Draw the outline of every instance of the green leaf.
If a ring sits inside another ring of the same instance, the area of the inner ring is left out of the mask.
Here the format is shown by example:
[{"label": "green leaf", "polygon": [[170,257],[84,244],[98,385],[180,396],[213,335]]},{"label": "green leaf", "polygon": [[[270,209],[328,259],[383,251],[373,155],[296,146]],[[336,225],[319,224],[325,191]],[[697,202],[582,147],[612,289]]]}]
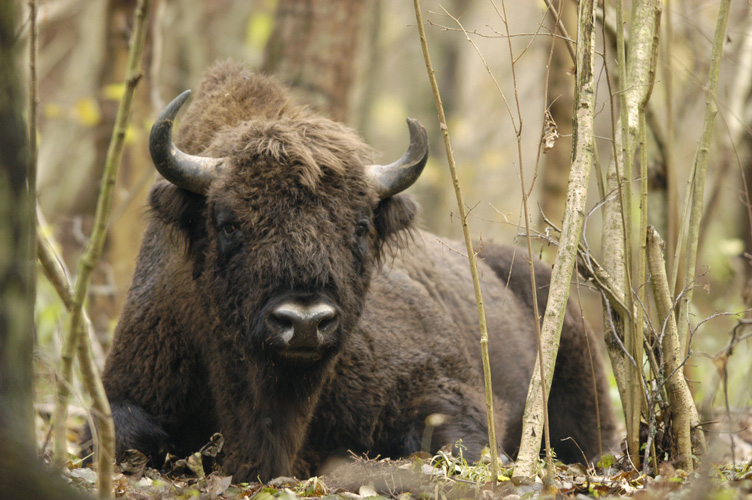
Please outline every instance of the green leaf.
[{"label": "green leaf", "polygon": [[597,465],[602,468],[609,468],[613,466],[614,462],[614,456],[610,454],[603,454]]},{"label": "green leaf", "polygon": [[275,497],[272,494],[265,490],[262,490],[252,497],[252,500],[274,500]]}]

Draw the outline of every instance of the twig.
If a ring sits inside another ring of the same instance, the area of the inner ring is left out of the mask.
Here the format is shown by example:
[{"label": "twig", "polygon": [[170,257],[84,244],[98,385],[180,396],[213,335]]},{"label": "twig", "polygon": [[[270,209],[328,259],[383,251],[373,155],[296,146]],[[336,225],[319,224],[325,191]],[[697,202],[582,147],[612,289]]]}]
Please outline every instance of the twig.
[{"label": "twig", "polygon": [[[721,0],[712,48],[706,95],[705,117],[701,136],[697,148],[693,166],[694,180],[685,256],[684,283],[691,282],[695,274],[700,223],[703,213],[704,193],[708,162],[709,149],[713,133],[713,126],[717,112],[717,106],[716,102],[720,67],[730,6],[730,0]],[[686,317],[693,294],[691,288],[679,305],[678,328],[681,337],[687,330],[688,323]],[[689,350],[689,342],[684,342],[685,352]]]},{"label": "twig", "polygon": [[576,51],[572,40],[570,37],[558,10],[554,6],[551,0],[545,0],[546,5],[553,15],[555,21],[558,28],[562,33],[565,44],[573,62],[577,61],[576,60]]},{"label": "twig", "polygon": [[[132,105],[135,88],[141,77],[140,65],[148,26],[146,20],[152,0],[139,0],[135,10],[135,17],[127,65],[125,90],[121,99],[111,140],[108,150],[99,198],[97,203],[94,226],[89,244],[79,262],[77,278],[72,299],[72,308],[63,346],[61,374],[65,383],[71,381],[73,352],[77,352],[87,389],[97,396],[93,403],[101,418],[98,429],[100,436],[97,455],[99,496],[109,498],[112,494],[112,471],[114,456],[114,432],[109,405],[96,370],[92,370],[91,360],[86,362],[90,349],[87,337],[82,335],[83,316],[82,309],[94,267],[101,254],[105,239],[116,177],[124,146],[126,131]],[[68,392],[65,384],[61,384],[58,396],[58,407],[56,411],[58,422],[55,443],[55,459],[60,464],[65,457],[65,418],[68,399]]]},{"label": "twig", "polygon": [[[37,255],[43,271],[48,280],[69,312],[72,307],[73,288],[70,284],[69,274],[62,260],[55,250],[56,244],[45,233],[44,228],[45,224],[43,215],[38,210],[37,215],[40,225],[37,229],[36,238]],[[83,310],[83,318],[93,350],[95,363],[100,370],[104,365],[104,352],[100,344],[95,337],[93,328],[87,312]]]},{"label": "twig", "polygon": [[679,225],[677,238],[674,247],[674,252],[673,263],[670,276],[670,291],[673,296],[676,289],[678,279],[680,259],[682,250],[686,242],[687,226],[688,215],[693,194],[695,175],[696,171],[694,167],[690,171],[680,217],[678,218],[677,223]]},{"label": "twig", "polygon": [[453,183],[465,241],[467,249],[469,263],[473,281],[479,319],[480,333],[480,342],[483,364],[490,450],[491,454],[491,465],[494,479],[498,478],[498,454],[495,430],[493,397],[488,349],[488,337],[486,321],[475,254],[467,220],[467,216],[458,178],[443,107],[428,48],[422,14],[419,0],[414,0],[414,7],[422,50],[437,110],[444,141],[449,168]]},{"label": "twig", "polygon": [[550,32],[546,33],[541,33],[537,32],[533,33],[526,33],[504,34],[497,31],[492,27],[489,27],[494,31],[495,35],[491,35],[479,32],[477,29],[469,30],[464,30],[459,28],[455,28],[433,22],[427,19],[426,23],[443,31],[454,32],[463,32],[483,38],[494,39],[533,37],[541,36],[564,40],[573,45],[574,40],[566,38],[565,36]]},{"label": "twig", "polygon": [[[537,289],[531,237],[530,232],[529,199],[536,181],[543,138],[543,129],[540,136],[534,174],[529,190],[525,184],[522,148],[522,129],[523,123],[516,77],[516,61],[511,43],[511,38],[507,38],[519,127],[516,132],[519,168],[519,174],[525,225],[529,272],[531,284],[533,310],[538,341],[538,375],[541,380],[547,380],[546,372],[553,372],[553,362],[549,363],[544,362],[547,358],[543,349],[544,342],[541,328],[540,313],[538,307]],[[554,476],[553,461],[550,440],[550,430],[548,409],[547,386],[540,383],[540,408],[532,408],[535,412],[542,413],[544,433],[543,434],[546,453],[547,472],[544,477],[544,483],[549,486]],[[543,104],[546,109],[548,98],[548,92],[549,70],[553,53],[553,40],[549,53],[549,61],[546,67]],[[498,15],[503,21],[507,34],[510,32],[504,0],[502,2],[503,16],[495,2],[490,0]],[[556,358],[558,347],[554,351],[552,360]],[[558,345],[558,340],[554,343]]]},{"label": "twig", "polygon": [[483,63],[496,88],[505,104],[507,110],[515,132],[518,137],[521,132],[521,122],[518,126],[513,117],[511,107],[500,85],[493,74],[488,64],[480,51],[480,50],[473,40],[469,37],[467,32],[458,19],[454,17],[450,14],[442,7],[446,15],[456,22],[465,35],[468,42],[470,42]]},{"label": "twig", "polygon": [[746,21],[741,27],[741,32],[747,34],[737,50],[737,62],[734,68],[734,78],[725,104],[719,103],[731,117],[727,121],[722,114],[720,118],[726,126],[727,133],[722,136],[721,143],[720,167],[715,177],[715,185],[709,198],[702,218],[698,241],[699,246],[698,253],[700,253],[702,243],[713,214],[723,196],[725,183],[724,179],[729,171],[732,161],[730,157],[734,155],[740,168],[743,190],[743,205],[746,209],[748,224],[752,224],[752,207],[750,206],[744,169],[744,162],[739,160],[739,156],[736,145],[744,140],[744,133],[752,135],[752,129],[746,125],[742,113],[747,97],[752,89],[752,12],[748,12]]},{"label": "twig", "polygon": [[[620,197],[620,210],[623,238],[624,254],[625,300],[631,312],[633,299],[630,291],[633,287],[632,278],[633,261],[632,256],[632,182],[633,168],[632,155],[634,138],[630,136],[630,116],[628,102],[628,86],[631,82],[627,76],[627,57],[624,35],[623,7],[622,0],[616,0],[616,44],[619,93],[619,109],[621,149],[617,154],[616,166],[621,160]],[[640,462],[639,447],[639,431],[641,407],[639,396],[636,392],[639,384],[636,382],[642,373],[639,364],[634,371],[627,372],[627,384],[628,398],[624,405],[626,418],[628,453],[636,469],[639,469]],[[635,327],[636,317],[624,318],[624,338],[625,344],[631,355],[638,360],[642,359],[635,350],[637,345]],[[640,63],[630,60],[631,67]]]},{"label": "twig", "polygon": [[[551,278],[551,285],[542,330],[542,341],[544,348],[544,358],[537,361],[551,368],[555,359],[569,293],[569,285],[575,265],[577,250],[583,227],[589,175],[593,159],[594,139],[593,129],[594,111],[594,88],[595,0],[583,0],[579,3],[576,83],[575,88],[575,104],[573,126],[573,154],[561,240]],[[534,473],[540,446],[542,420],[540,416],[543,404],[540,394],[540,386],[545,382],[546,392],[550,390],[553,370],[547,371],[545,380],[541,380],[537,369],[534,369],[528,392],[527,402],[523,422],[523,431],[519,454],[513,475],[529,477]]]}]

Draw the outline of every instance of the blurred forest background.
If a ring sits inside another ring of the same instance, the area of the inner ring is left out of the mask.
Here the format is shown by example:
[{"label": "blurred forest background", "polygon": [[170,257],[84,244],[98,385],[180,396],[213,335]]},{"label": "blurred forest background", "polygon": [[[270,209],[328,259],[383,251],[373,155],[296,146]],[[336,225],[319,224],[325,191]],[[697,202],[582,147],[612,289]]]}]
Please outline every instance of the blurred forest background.
[{"label": "blurred forest background", "polygon": [[[462,236],[433,101],[420,48],[412,3],[401,0],[205,0],[159,0],[153,5],[143,68],[119,176],[104,256],[96,269],[87,306],[93,322],[97,362],[101,367],[133,272],[141,236],[148,219],[146,196],[157,175],[148,155],[147,139],[152,122],[163,106],[184,89],[196,89],[203,71],[218,59],[234,58],[259,71],[276,74],[295,88],[301,99],[357,129],[388,163],[402,154],[407,143],[406,115],[419,119],[429,131],[433,154],[421,179],[411,190],[422,206],[421,225],[444,237]],[[135,1],[44,0],[39,2],[39,169],[37,186],[41,228],[56,239],[69,269],[73,270],[89,235],[106,152],[121,94]],[[717,381],[725,366],[729,374],[729,403],[732,408],[752,407],[752,343],[740,344],[729,359],[726,349],[733,327],[747,318],[752,298],[752,239],[749,197],[752,180],[752,7],[748,0],[733,1],[723,57],[698,262],[698,287],[691,312],[695,331],[688,373],[698,404],[706,400],[704,419],[724,403]],[[504,97],[513,104],[515,92],[504,24],[490,0],[423,0],[428,39],[447,116],[474,237],[516,244],[524,229],[516,138]],[[702,126],[706,81],[717,8],[714,0],[673,0],[664,4],[660,58],[649,114],[650,220],[673,248],[676,226]],[[560,34],[553,38],[554,25],[543,1],[506,3],[522,115],[521,140],[525,179],[532,184],[530,207],[534,229],[546,233],[542,213],[557,226],[561,224],[570,158],[573,63]],[[36,312],[38,329],[38,408],[53,398],[43,382],[57,367],[64,308],[55,292],[40,274]],[[601,163],[605,166],[612,150],[612,114],[602,56],[604,43],[610,50],[609,69],[616,74],[609,36],[597,43],[596,135]],[[592,174],[585,236],[595,257],[599,258],[601,218],[596,173]],[[538,146],[548,105],[560,136],[551,150],[540,156]],[[600,294],[581,287],[591,325],[602,332]],[[563,18],[574,39],[576,27],[576,3],[567,0],[562,3]],[[28,40],[27,4],[18,0],[20,40]],[[554,251],[539,239],[534,250],[550,261]],[[19,68],[27,68],[27,50],[19,51]],[[672,81],[671,102],[667,102],[666,81]],[[548,83],[545,71],[554,42]]]}]

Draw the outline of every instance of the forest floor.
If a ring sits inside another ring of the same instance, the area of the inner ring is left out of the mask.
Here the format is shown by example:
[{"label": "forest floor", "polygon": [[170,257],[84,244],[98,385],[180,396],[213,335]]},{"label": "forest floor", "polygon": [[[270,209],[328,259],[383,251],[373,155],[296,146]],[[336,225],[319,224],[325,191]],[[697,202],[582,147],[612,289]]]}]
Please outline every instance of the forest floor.
[{"label": "forest floor", "polygon": [[[402,460],[351,458],[331,467],[324,475],[303,480],[281,477],[266,483],[233,483],[231,476],[223,474],[215,460],[223,444],[220,434],[194,455],[183,458],[168,456],[161,470],[146,467],[146,457],[135,451],[116,467],[114,481],[116,498],[132,500],[161,499],[207,499],[295,500],[299,498],[328,500],[397,499],[451,500],[468,498],[483,500],[555,498],[588,498],[685,499],[752,500],[752,408],[739,422],[742,430],[734,434],[733,445],[729,433],[717,432],[711,438],[708,456],[692,474],[675,468],[668,462],[658,463],[658,474],[641,474],[625,466],[624,458],[607,455],[597,467],[556,463],[554,479],[548,487],[543,484],[543,462],[538,476],[523,482],[512,479],[512,466],[503,466],[495,481],[488,464],[468,464],[459,453],[444,450],[433,456],[423,453]],[[63,474],[76,488],[93,494],[96,482],[96,471],[72,461]]]}]

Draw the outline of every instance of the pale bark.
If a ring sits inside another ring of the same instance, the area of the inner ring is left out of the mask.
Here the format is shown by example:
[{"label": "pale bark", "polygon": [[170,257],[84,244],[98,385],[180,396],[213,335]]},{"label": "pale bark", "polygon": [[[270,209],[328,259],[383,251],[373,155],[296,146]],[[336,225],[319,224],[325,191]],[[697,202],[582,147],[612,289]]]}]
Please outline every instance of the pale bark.
[{"label": "pale bark", "polygon": [[676,466],[689,472],[693,471],[693,459],[692,433],[694,433],[698,442],[704,441],[703,433],[699,425],[699,416],[692,396],[682,370],[682,355],[676,321],[673,312],[673,301],[670,295],[663,252],[663,242],[655,229],[649,228],[647,235],[648,259],[655,299],[661,330],[665,375],[670,397],[671,421],[678,454],[676,461]]},{"label": "pale bark", "polygon": [[[563,321],[569,294],[569,285],[573,271],[585,213],[589,175],[593,161],[594,139],[593,123],[594,115],[594,102],[595,6],[594,0],[584,0],[579,3],[575,111],[573,122],[573,152],[562,233],[551,279],[551,283],[541,335],[546,395],[550,390]],[[513,475],[517,477],[529,477],[535,474],[541,442],[544,404],[541,386],[540,367],[541,359],[537,358],[529,388],[523,422],[522,437],[517,460]]]},{"label": "pale bark", "polygon": [[[625,46],[622,29],[617,29],[617,59],[619,67],[619,82],[620,114],[614,131],[615,153],[610,162],[607,177],[608,189],[619,193],[619,199],[605,204],[602,247],[604,258],[603,265],[619,288],[627,291],[623,299],[628,311],[634,311],[632,292],[632,232],[631,205],[632,161],[637,143],[639,124],[639,110],[644,109],[652,89],[661,4],[653,0],[634,2],[631,23],[629,53],[624,52]],[[607,324],[613,324],[616,331],[607,330],[606,342],[626,415],[629,452],[635,465],[639,465],[639,426],[643,395],[641,364],[643,355],[641,328],[635,328],[637,318],[614,315],[605,319]],[[622,26],[621,11],[621,2],[617,2],[617,27]],[[613,334],[621,337],[627,352],[612,338]]]}]

